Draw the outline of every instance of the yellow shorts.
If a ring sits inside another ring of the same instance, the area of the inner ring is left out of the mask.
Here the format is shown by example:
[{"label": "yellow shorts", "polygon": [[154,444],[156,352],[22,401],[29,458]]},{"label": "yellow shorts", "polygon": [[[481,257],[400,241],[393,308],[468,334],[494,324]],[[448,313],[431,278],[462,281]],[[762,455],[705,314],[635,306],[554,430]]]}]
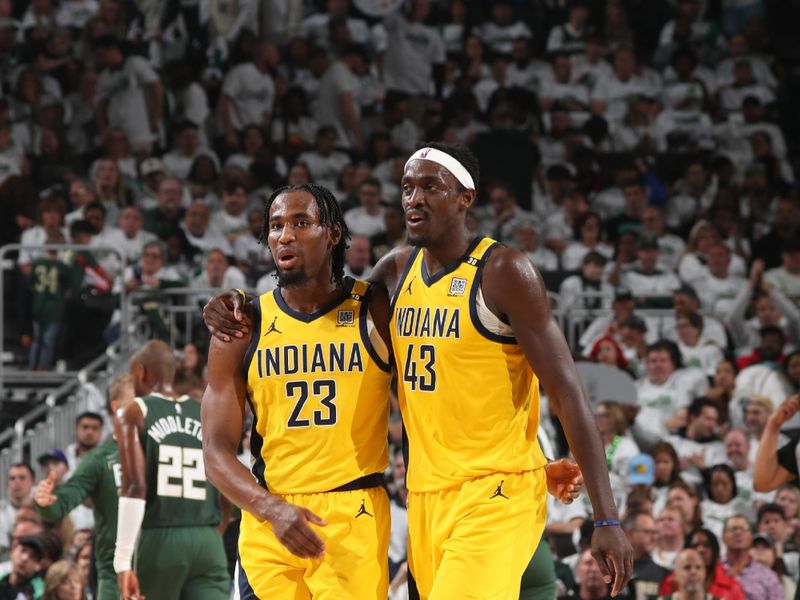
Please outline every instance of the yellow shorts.
[{"label": "yellow shorts", "polygon": [[308,509],[328,523],[325,527],[312,526],[326,544],[325,555],[319,559],[303,559],[291,553],[276,537],[269,522],[262,522],[243,510],[238,546],[239,556],[235,577],[235,599],[294,600],[375,600],[386,600],[388,593],[388,547],[390,531],[390,512],[388,496],[383,488],[377,487],[352,491],[280,496],[283,500]]},{"label": "yellow shorts", "polygon": [[542,469],[516,474],[499,473],[467,481],[460,486],[433,493],[408,493],[409,564],[417,584],[421,600],[509,600],[518,598],[521,577],[535,550],[543,532],[546,518],[546,472]]}]

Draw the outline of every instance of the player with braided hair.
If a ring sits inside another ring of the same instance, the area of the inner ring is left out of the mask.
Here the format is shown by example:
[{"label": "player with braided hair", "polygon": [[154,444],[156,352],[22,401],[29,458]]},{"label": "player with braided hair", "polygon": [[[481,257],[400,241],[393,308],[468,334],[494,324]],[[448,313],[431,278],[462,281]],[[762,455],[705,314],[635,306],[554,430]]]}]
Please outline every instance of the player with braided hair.
[{"label": "player with braided hair", "polygon": [[[390,379],[389,302],[387,290],[343,275],[344,255],[349,234],[336,200],[328,190],[312,183],[278,189],[266,202],[262,239],[268,244],[278,270],[278,288],[251,301],[252,326],[248,333],[228,344],[213,338],[209,352],[208,383],[202,408],[205,465],[209,480],[228,498],[243,509],[235,583],[235,598],[384,600],[388,594],[389,501],[381,482],[388,463],[388,390]],[[236,458],[247,400],[254,415],[251,439],[252,468],[249,472]]]}]

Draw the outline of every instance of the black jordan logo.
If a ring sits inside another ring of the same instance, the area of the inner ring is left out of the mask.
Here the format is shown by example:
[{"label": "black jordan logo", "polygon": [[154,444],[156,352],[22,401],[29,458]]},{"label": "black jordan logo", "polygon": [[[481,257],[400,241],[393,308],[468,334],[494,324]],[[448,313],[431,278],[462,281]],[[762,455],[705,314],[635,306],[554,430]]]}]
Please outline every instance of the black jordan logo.
[{"label": "black jordan logo", "polygon": [[498,497],[503,497],[501,498],[510,499],[505,495],[504,495],[502,491],[502,487],[505,480],[501,480],[500,484],[499,484],[494,492],[494,494],[489,498],[492,499]]},{"label": "black jordan logo", "polygon": [[362,502],[358,512],[355,517],[356,518],[357,518],[363,515],[367,515],[368,516],[373,517],[373,515],[367,511],[366,507],[365,506],[365,500],[362,500]]},{"label": "black jordan logo", "polygon": [[276,324],[277,316],[275,316],[272,322],[267,330],[264,335],[265,336],[273,332],[280,333],[278,334],[282,333],[282,331],[278,330],[276,326]]},{"label": "black jordan logo", "polygon": [[405,293],[412,294],[412,284],[416,277],[413,277],[409,282],[409,283],[406,289],[405,288]]}]

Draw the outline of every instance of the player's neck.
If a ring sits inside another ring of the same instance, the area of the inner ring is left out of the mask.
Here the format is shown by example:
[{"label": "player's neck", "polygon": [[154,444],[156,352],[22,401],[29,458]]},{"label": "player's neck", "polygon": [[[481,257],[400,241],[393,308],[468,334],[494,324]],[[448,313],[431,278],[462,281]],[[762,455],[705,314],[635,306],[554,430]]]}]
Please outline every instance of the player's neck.
[{"label": "player's neck", "polygon": [[157,394],[171,398],[177,398],[178,394],[173,390],[172,384],[165,383],[161,382],[156,384],[150,389],[149,394]]},{"label": "player's neck", "polygon": [[426,265],[427,271],[432,274],[451,264],[463,256],[476,236],[463,228],[454,228],[454,231],[449,235],[434,243],[430,243],[424,246],[424,258]]},{"label": "player's neck", "polygon": [[338,281],[331,281],[331,273],[327,272],[322,276],[310,279],[302,283],[281,288],[280,293],[287,305],[294,310],[301,313],[310,314],[315,312],[326,306],[342,292],[342,283]]}]

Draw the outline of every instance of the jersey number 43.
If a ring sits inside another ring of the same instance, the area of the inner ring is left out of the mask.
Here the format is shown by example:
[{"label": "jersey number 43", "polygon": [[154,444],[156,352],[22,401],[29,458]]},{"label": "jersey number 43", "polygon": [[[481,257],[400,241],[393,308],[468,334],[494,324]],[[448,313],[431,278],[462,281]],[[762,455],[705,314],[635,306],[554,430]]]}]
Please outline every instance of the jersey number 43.
[{"label": "jersey number 43", "polygon": [[431,392],[435,391],[437,381],[435,367],[436,360],[435,347],[429,344],[409,344],[407,353],[404,364],[403,375],[403,381],[409,385],[410,390],[415,391]]}]

